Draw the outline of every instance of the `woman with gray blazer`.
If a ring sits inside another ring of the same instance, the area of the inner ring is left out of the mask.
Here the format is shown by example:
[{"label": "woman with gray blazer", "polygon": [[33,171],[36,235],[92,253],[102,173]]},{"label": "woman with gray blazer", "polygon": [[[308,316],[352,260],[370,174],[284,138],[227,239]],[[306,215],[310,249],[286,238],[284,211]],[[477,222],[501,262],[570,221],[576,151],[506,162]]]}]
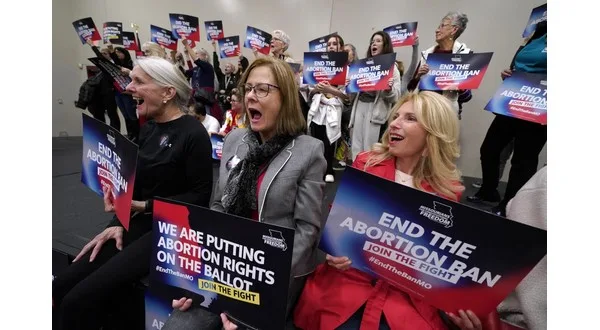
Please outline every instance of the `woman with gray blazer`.
[{"label": "woman with gray blazer", "polygon": [[[225,137],[218,182],[210,209],[249,218],[253,220],[295,229],[295,233],[286,317],[288,323],[287,327],[293,328],[291,317],[293,308],[303,288],[307,275],[314,271],[317,265],[316,254],[321,230],[325,224],[322,214],[322,202],[324,195],[326,163],[322,142],[305,134],[306,122],[300,109],[299,97],[293,71],[287,63],[270,57],[261,57],[253,62],[242,77],[239,85],[244,98],[243,107],[249,129],[235,129]],[[175,309],[162,329],[230,329],[235,327],[224,314],[216,315],[198,307],[186,311],[193,303],[186,297],[172,303]]]}]

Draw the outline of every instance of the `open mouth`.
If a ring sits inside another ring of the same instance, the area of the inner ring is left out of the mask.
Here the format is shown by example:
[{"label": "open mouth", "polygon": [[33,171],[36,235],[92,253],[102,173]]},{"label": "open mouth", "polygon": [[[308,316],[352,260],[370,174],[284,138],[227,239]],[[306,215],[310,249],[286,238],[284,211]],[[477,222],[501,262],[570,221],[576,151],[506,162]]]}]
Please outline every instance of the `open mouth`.
[{"label": "open mouth", "polygon": [[390,142],[398,142],[404,140],[405,137],[402,136],[398,134],[392,133],[394,134],[390,134]]},{"label": "open mouth", "polygon": [[262,113],[259,111],[253,108],[249,108],[248,111],[250,115],[250,119],[255,122],[256,121],[260,120],[261,116],[262,118]]},{"label": "open mouth", "polygon": [[136,102],[137,106],[138,106],[144,103],[144,99],[139,97],[133,96],[133,98]]},{"label": "open mouth", "polygon": [[371,53],[374,54],[376,54],[378,51],[378,47],[372,47],[371,49]]},{"label": "open mouth", "polygon": [[138,113],[139,114],[143,109],[141,107],[144,102],[144,99],[139,97],[133,96],[132,96],[134,100],[136,103],[136,109]]}]

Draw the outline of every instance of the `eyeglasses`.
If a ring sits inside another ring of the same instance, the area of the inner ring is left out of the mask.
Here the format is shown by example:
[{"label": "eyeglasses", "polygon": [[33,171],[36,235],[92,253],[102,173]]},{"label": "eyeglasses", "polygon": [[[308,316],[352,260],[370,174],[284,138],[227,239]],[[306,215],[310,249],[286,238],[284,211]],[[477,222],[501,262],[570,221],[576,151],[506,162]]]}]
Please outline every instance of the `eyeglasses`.
[{"label": "eyeglasses", "polygon": [[265,97],[268,95],[272,88],[277,89],[280,87],[266,83],[259,83],[254,86],[249,85],[251,84],[246,84],[242,86],[242,91],[244,95],[247,95],[250,91],[254,90],[255,95],[258,97]]},{"label": "eyeglasses", "polygon": [[447,23],[443,23],[439,25],[438,28],[438,29],[442,29],[448,26],[454,26],[451,24]]}]

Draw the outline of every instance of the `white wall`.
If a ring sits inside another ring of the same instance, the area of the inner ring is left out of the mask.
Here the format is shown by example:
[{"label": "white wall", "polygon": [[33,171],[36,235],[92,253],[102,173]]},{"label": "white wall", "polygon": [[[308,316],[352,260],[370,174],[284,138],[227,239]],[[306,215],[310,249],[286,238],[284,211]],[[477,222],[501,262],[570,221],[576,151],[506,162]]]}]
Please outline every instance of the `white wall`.
[{"label": "white wall", "polygon": [[[332,31],[338,31],[346,43],[354,43],[361,58],[365,56],[371,35],[376,31],[397,23],[413,21],[418,21],[418,32],[421,50],[427,49],[435,43],[434,32],[443,17],[448,11],[457,10],[467,14],[469,21],[466,29],[459,39],[476,52],[495,52],[485,77],[479,89],[473,92],[473,99],[464,105],[461,123],[461,157],[458,162],[460,168],[464,175],[480,177],[481,173],[479,149],[494,115],[483,109],[501,83],[500,74],[501,70],[508,67],[516,50],[523,40],[521,36],[532,9],[546,2],[542,0],[419,0],[372,1],[354,0],[338,0],[333,3]],[[395,48],[398,59],[403,60],[406,69],[410,63],[411,47]],[[546,148],[540,153],[540,167],[546,160]],[[504,179],[508,179],[509,166],[506,167]]]},{"label": "white wall", "polygon": [[[355,45],[360,56],[364,56],[372,32],[400,22],[419,21],[418,31],[422,50],[434,44],[434,31],[444,14],[451,10],[461,10],[469,16],[468,28],[459,39],[475,51],[495,52],[481,87],[473,93],[473,99],[464,106],[461,133],[462,155],[458,165],[466,176],[480,176],[479,148],[494,115],[482,109],[500,84],[499,72],[508,66],[517,48],[522,42],[521,36],[531,9],[546,2],[542,0],[422,0],[418,1],[396,0],[281,0],[248,1],[238,0],[204,1],[190,0],[165,1],[119,0],[53,0],[53,6],[53,136],[64,130],[70,135],[81,135],[80,110],[74,109],[73,102],[86,73],[77,69],[77,63],[88,64],[86,58],[94,55],[88,45],[81,45],[71,24],[76,19],[91,16],[98,27],[106,20],[123,22],[124,29],[131,31],[130,25],[133,21],[140,26],[140,38],[143,43],[150,38],[150,24],[170,28],[168,13],[182,13],[199,17],[201,28],[201,39],[205,38],[204,21],[222,19],[226,36],[239,34],[241,38],[245,38],[245,29],[248,24],[267,31],[278,29],[286,31],[291,38],[290,52],[295,59],[301,60],[309,40],[336,31],[348,42]],[[396,49],[399,58],[408,66],[410,58],[410,47]],[[212,52],[212,46],[204,39],[199,45]],[[546,161],[545,147],[540,156],[540,167]],[[251,59],[253,54],[247,49],[242,52]],[[56,103],[57,98],[65,99],[63,106]]]},{"label": "white wall", "polygon": [[[74,0],[53,0],[52,21],[53,19],[52,36],[53,53],[52,60],[52,132],[53,136],[58,136],[60,132],[66,132],[70,135],[82,135],[81,120],[81,110],[75,108],[73,101],[77,99],[77,95],[81,82],[81,78],[80,71],[77,67],[78,59],[77,55],[78,49],[81,45],[71,23],[74,19],[75,15],[73,6]],[[63,100],[63,104],[58,103],[59,98]]]}]

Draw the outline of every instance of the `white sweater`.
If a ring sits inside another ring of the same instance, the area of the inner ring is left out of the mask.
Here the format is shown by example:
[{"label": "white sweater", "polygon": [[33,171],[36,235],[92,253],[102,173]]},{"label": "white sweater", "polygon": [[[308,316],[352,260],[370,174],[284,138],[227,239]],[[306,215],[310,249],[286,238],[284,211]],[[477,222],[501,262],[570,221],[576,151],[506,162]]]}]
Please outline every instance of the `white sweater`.
[{"label": "white sweater", "polygon": [[[547,256],[545,256],[523,280],[511,294],[499,305],[497,309],[501,316],[506,322],[528,329],[536,330],[546,329],[547,317]],[[523,186],[507,206],[507,217],[513,220],[545,230],[547,226],[547,167],[543,167]]]}]

